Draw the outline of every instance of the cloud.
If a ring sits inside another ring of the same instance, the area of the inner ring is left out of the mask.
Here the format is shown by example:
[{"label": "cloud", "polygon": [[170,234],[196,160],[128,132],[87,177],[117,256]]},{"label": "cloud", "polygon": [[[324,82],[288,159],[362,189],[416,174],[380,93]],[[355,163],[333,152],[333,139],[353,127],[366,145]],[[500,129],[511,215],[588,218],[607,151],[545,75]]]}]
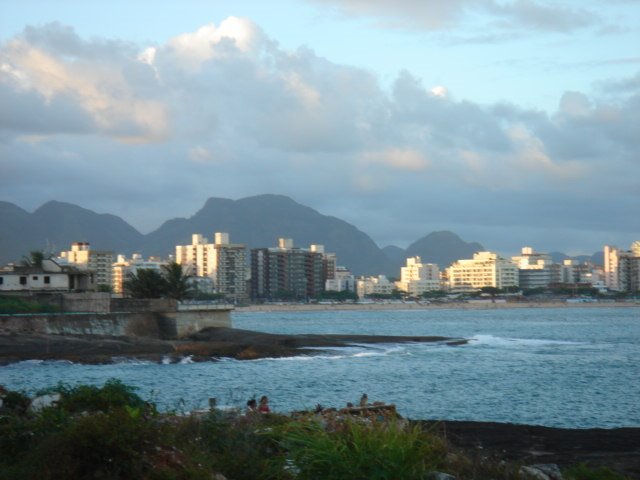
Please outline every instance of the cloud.
[{"label": "cloud", "polygon": [[[366,0],[309,0],[315,3],[334,6],[338,11],[348,16],[372,18],[379,27],[433,31],[448,29],[470,19],[485,16],[492,27],[507,30],[526,29],[532,31],[565,32],[592,26],[599,22],[599,16],[587,9],[569,8],[537,0],[500,1],[496,0],[382,0],[373,2]],[[507,39],[509,35],[484,34],[473,38],[484,43]]]},{"label": "cloud", "polygon": [[[121,52],[117,55],[100,55],[104,47],[97,48],[95,57],[90,57],[87,52],[91,47],[91,43],[83,43],[67,30],[56,24],[52,24],[37,31],[29,27],[22,36],[11,40],[0,47],[0,86],[11,89],[15,94],[29,100],[35,108],[48,113],[58,110],[65,126],[75,125],[77,133],[104,133],[124,141],[137,142],[154,141],[162,138],[167,134],[168,120],[163,102],[147,99],[142,92],[144,85],[130,83],[126,77],[131,61]],[[42,118],[30,111],[34,131],[43,132],[37,125],[42,123]],[[89,121],[82,125],[66,119],[81,116],[80,112],[89,117]],[[40,48],[39,43],[50,41],[46,48]],[[13,128],[26,128],[24,121],[20,127],[17,121]],[[115,43],[113,48],[121,48]]]},{"label": "cloud", "polygon": [[494,3],[488,7],[488,11],[498,18],[510,23],[512,28],[523,27],[535,31],[566,32],[598,24],[599,18],[596,14],[585,9],[577,9],[531,0],[516,0],[516,1],[500,4]]},{"label": "cloud", "polygon": [[350,16],[361,16],[378,18],[380,26],[398,28],[424,28],[430,30],[442,29],[454,23],[469,10],[482,7],[488,2],[484,0],[450,0],[445,2],[438,0],[384,0],[373,2],[366,0],[348,0],[344,1],[332,0],[312,0],[316,3],[328,5],[333,5],[342,12]]},{"label": "cloud", "polygon": [[[513,104],[485,105],[458,99],[448,85],[427,85],[409,71],[402,71],[387,89],[371,71],[335,63],[304,47],[292,51],[283,49],[250,20],[231,18],[217,25],[210,24],[160,44],[134,46],[126,42],[82,39],[71,29],[57,24],[31,28],[0,45],[0,178],[4,199],[31,209],[52,198],[122,215],[141,230],[150,230],[169,217],[189,215],[211,196],[236,198],[268,192],[287,194],[322,211],[344,217],[385,244],[404,236],[407,242],[438,228],[470,232],[473,225],[534,228],[547,232],[550,227],[594,233],[595,229],[617,231],[638,226],[634,214],[640,201],[638,152],[640,148],[640,96],[632,78],[611,87],[616,100],[576,91],[564,92],[554,113],[528,109]],[[480,8],[484,3],[459,2],[459,8]],[[594,208],[604,218],[593,219]]]}]

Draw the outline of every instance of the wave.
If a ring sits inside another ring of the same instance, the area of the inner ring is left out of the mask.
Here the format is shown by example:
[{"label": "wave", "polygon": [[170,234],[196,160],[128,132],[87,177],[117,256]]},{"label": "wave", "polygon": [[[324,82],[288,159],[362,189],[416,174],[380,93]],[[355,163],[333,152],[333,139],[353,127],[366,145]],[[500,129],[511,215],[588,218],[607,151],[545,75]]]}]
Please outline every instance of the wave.
[{"label": "wave", "polygon": [[113,364],[122,365],[153,365],[157,363],[149,360],[142,360],[133,358],[116,356],[111,358]]},{"label": "wave", "polygon": [[[255,362],[270,361],[291,362],[302,361],[300,362],[331,360],[339,360],[353,358],[381,357],[400,354],[406,354],[406,348],[399,346],[386,346],[382,347],[379,343],[376,347],[355,345],[343,347],[333,347],[327,348],[309,347],[304,349],[309,350],[315,350],[323,352],[325,354],[309,355],[303,355],[287,357],[269,357],[253,360]],[[329,354],[325,353],[332,352]]]},{"label": "wave", "polygon": [[494,346],[512,346],[535,347],[558,345],[582,345],[585,343],[579,342],[544,339],[516,338],[493,336],[495,335],[484,335],[480,334],[474,336],[469,339],[469,345]]},{"label": "wave", "polygon": [[20,361],[7,365],[7,367],[18,367],[22,366],[23,367],[35,366],[62,365],[74,365],[74,362],[67,360],[53,360],[33,359],[24,360]]}]

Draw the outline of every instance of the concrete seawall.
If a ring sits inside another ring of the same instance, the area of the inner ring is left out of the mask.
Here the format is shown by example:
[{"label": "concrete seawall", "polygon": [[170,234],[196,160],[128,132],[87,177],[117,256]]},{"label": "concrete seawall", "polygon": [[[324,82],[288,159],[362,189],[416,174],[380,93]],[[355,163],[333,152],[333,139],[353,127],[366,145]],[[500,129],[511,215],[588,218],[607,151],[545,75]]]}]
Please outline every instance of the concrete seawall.
[{"label": "concrete seawall", "polygon": [[129,312],[95,313],[37,314],[13,315],[0,315],[0,332],[11,334],[85,335],[141,337],[160,339],[178,339],[186,336],[208,327],[231,327],[231,320],[230,309],[203,309],[191,311],[159,312]]}]

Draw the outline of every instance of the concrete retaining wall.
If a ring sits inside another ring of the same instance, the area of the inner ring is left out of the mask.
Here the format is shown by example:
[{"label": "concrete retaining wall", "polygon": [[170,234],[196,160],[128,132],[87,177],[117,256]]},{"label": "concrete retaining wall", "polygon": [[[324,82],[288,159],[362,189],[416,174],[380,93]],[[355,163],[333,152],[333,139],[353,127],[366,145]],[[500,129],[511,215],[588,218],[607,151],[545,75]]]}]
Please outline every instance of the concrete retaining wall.
[{"label": "concrete retaining wall", "polygon": [[157,314],[149,313],[124,314],[120,313],[112,314],[103,314],[90,313],[86,314],[56,314],[0,316],[0,329],[14,333],[23,334],[82,335],[124,336],[160,338],[160,331]]},{"label": "concrete retaining wall", "polygon": [[207,327],[231,327],[230,311],[198,311],[196,312],[175,312],[171,313],[139,312],[67,314],[0,315],[0,330],[7,332],[19,334],[87,335],[146,337],[164,339],[178,339]]}]

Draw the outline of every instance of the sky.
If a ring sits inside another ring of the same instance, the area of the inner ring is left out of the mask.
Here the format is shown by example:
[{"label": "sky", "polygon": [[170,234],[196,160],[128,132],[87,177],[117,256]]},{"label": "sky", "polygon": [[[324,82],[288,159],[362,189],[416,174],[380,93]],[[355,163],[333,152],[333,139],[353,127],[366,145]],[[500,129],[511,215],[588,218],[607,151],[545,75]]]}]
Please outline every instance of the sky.
[{"label": "sky", "polygon": [[344,219],[370,235],[379,246],[406,246],[432,231],[447,230],[509,256],[526,245],[543,252],[592,253],[609,244],[627,248],[640,234],[640,0],[390,0],[160,1],[0,0],[0,199],[32,211],[51,199],[74,203],[98,212],[118,215],[145,234],[170,218],[192,216],[209,197],[239,198],[266,193],[283,194],[322,213]]}]

